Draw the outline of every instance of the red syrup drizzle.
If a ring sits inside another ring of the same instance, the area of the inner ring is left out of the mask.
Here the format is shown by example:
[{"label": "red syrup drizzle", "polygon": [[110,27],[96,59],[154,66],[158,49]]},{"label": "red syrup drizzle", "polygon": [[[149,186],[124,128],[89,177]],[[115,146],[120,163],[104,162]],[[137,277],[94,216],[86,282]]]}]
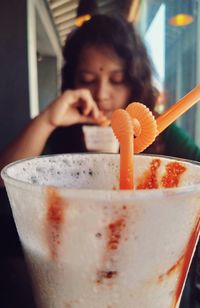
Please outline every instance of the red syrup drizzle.
[{"label": "red syrup drizzle", "polygon": [[156,189],[158,188],[157,173],[158,168],[159,168],[161,163],[160,159],[155,159],[150,163],[150,167],[149,170],[146,171],[142,177],[141,177],[137,186],[136,189],[140,190],[141,189]]},{"label": "red syrup drizzle", "polygon": [[[169,276],[171,275],[180,268],[180,273],[177,284],[173,301],[172,308],[176,308],[176,306],[179,300],[185,280],[188,269],[192,256],[195,245],[197,241],[200,230],[200,218],[194,228],[192,232],[187,245],[184,253],[176,263],[165,273],[159,276],[158,280],[161,282],[163,281],[165,276]],[[171,162],[166,165],[166,174],[162,177],[161,182],[161,186],[164,188],[169,188],[178,187],[182,175],[187,169],[185,166],[177,162]],[[159,187],[157,177],[157,171],[161,163],[159,159],[156,159],[151,162],[149,170],[147,170],[139,182],[136,189],[156,189]]]},{"label": "red syrup drizzle", "polygon": [[175,272],[179,270],[180,271],[180,275],[179,275],[177,284],[172,305],[172,308],[175,308],[179,300],[185,280],[188,269],[192,256],[195,245],[197,242],[198,237],[200,230],[200,220],[198,217],[198,220],[196,224],[192,231],[184,252],[183,254],[174,265],[163,274],[158,277],[158,280],[160,283],[167,277],[174,274]]},{"label": "red syrup drizzle", "polygon": [[[110,261],[112,267],[115,267],[115,262],[114,262],[112,257],[114,253],[118,250],[122,239],[122,234],[126,226],[127,210],[127,206],[123,205],[120,211],[122,211],[118,217],[111,223],[106,227],[107,239],[106,249],[106,253],[104,257],[104,263],[107,263],[107,261]],[[117,276],[118,274],[119,273],[115,270],[98,270],[97,273],[97,279],[96,281],[98,284],[103,283],[104,279],[111,279]]]},{"label": "red syrup drizzle", "polygon": [[64,211],[66,202],[65,201],[59,194],[56,188],[49,188],[46,190],[47,196],[47,206],[46,223],[47,221],[46,228],[46,232],[47,240],[50,251],[50,255],[52,259],[52,260],[56,261],[58,257],[58,252],[60,244],[60,237],[62,228],[64,221]]},{"label": "red syrup drizzle", "polygon": [[182,262],[184,258],[184,256],[185,255],[181,256],[175,264],[169,269],[164,273],[162,274],[158,277],[158,281],[161,283],[165,278],[166,276],[170,276],[174,274],[173,273],[177,271],[179,267],[181,267]]},{"label": "red syrup drizzle", "polygon": [[198,219],[191,233],[189,240],[187,244],[183,258],[182,267],[179,277],[175,293],[174,300],[172,307],[173,308],[175,308],[179,300],[182,290],[186,277],[188,269],[193,253],[195,245],[197,242],[200,230],[200,219],[198,216]]},{"label": "red syrup drizzle", "polygon": [[116,220],[110,224],[108,226],[108,240],[107,247],[108,251],[110,250],[114,250],[118,249],[119,243],[120,243],[121,233],[125,227],[126,226],[125,222],[125,218],[124,217],[120,217],[120,218]]},{"label": "red syrup drizzle", "polygon": [[178,187],[180,180],[181,175],[186,171],[186,167],[183,165],[177,162],[172,162],[166,165],[166,175],[163,176],[161,182],[163,187],[165,188],[169,188]]},{"label": "red syrup drizzle", "polygon": [[[162,177],[161,182],[163,188],[170,188],[177,187],[179,184],[181,176],[186,170],[185,166],[177,162],[170,162],[170,163],[166,165],[166,174]],[[160,159],[154,159],[150,164],[149,170],[147,170],[144,174],[139,180],[139,182],[136,188],[136,189],[140,190],[141,189],[155,189],[159,188],[159,185],[157,177],[157,172],[159,168],[161,163]]]}]

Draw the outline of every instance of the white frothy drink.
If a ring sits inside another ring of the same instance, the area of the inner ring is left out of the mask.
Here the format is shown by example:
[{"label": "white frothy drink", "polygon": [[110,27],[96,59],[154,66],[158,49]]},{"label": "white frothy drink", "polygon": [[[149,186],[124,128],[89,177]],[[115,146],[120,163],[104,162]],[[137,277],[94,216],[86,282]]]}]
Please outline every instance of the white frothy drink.
[{"label": "white frothy drink", "polygon": [[39,157],[20,161],[7,166],[2,173],[10,201],[16,225],[32,277],[36,300],[39,308],[128,308],[132,307],[141,308],[173,308],[178,307],[186,276],[198,238],[199,230],[200,196],[200,166],[194,163],[166,158],[140,155],[135,157],[135,183],[136,189],[132,191],[119,191],[119,155],[105,154],[97,155],[93,154],[58,155],[46,157]]}]

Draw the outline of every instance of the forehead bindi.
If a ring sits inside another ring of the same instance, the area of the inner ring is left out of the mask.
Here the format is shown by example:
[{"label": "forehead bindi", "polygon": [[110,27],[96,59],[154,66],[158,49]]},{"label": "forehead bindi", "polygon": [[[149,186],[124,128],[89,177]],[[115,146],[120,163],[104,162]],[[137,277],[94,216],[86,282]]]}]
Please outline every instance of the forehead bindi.
[{"label": "forehead bindi", "polygon": [[124,68],[124,61],[117,56],[114,52],[113,50],[106,48],[99,48],[99,49],[95,47],[85,47],[82,51],[80,55],[78,67],[78,70],[90,70],[98,72],[104,72],[112,70],[123,70]]}]

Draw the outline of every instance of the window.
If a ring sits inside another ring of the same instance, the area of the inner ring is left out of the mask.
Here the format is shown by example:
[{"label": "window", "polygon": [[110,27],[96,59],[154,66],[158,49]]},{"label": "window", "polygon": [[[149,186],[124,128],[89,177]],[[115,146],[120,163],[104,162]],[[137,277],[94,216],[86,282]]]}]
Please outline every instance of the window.
[{"label": "window", "polygon": [[[200,0],[189,0],[189,12],[193,18],[193,22],[184,26],[174,26],[169,23],[170,17],[174,14],[174,10],[178,2],[175,0],[160,1],[156,0],[143,0],[141,10],[139,25],[140,30],[145,38],[147,48],[157,71],[157,77],[155,74],[155,80],[159,78],[157,82],[161,90],[164,89],[166,101],[166,107],[168,107],[182,97],[200,82],[200,76],[198,68],[200,66],[198,57],[200,36],[199,17],[198,10],[200,13]],[[196,112],[200,107],[196,105],[178,120],[178,123],[187,130],[192,137],[200,144],[200,137],[197,133],[200,129],[197,125],[200,119],[196,119],[197,116],[200,117],[200,112]],[[185,10],[184,6],[187,1],[179,1],[179,2]]]}]

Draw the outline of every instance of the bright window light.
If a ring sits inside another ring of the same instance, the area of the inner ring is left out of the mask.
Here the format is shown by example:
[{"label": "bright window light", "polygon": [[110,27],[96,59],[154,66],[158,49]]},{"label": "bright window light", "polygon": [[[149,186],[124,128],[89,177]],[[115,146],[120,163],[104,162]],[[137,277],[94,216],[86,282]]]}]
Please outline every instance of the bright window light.
[{"label": "bright window light", "polygon": [[163,90],[163,86],[165,77],[165,5],[163,2],[159,8],[155,16],[145,34],[145,42],[148,49],[149,54],[152,60],[156,73],[155,75],[154,73],[154,80],[155,84],[160,91]]}]

